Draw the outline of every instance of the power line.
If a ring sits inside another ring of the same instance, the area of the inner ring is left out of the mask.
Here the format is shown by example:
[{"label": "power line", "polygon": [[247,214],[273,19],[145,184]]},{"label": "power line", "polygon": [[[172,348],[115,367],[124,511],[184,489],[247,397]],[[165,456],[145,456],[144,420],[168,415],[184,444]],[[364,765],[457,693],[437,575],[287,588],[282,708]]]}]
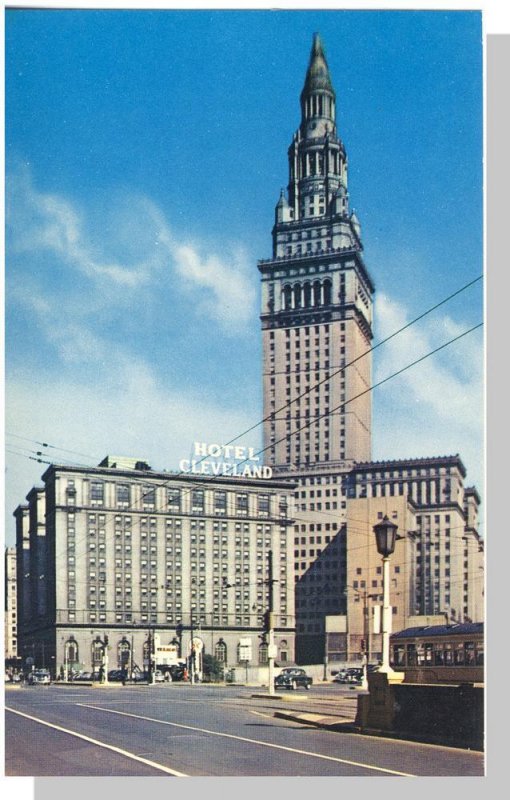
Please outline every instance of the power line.
[{"label": "power line", "polygon": [[[269,376],[273,375],[303,373],[319,371],[326,369],[338,370],[325,380],[329,380],[340,372],[358,361],[374,351],[379,347],[384,344],[434,311],[464,291],[472,286],[483,278],[483,273],[448,296],[391,334],[374,345],[359,356],[344,366],[340,365],[336,365],[328,368],[324,367],[304,369],[275,371],[264,372],[263,375]],[[315,385],[319,387],[320,383]]]},{"label": "power line", "polygon": [[259,450],[255,455],[259,455],[269,449],[273,448],[290,437],[298,433],[316,423],[321,419],[325,418],[338,411],[368,393],[420,363],[477,329],[483,326],[484,322],[481,322],[443,344],[378,382],[369,387],[353,397],[343,402],[330,411],[326,412],[320,416],[312,418],[309,422],[293,431],[289,434]]},{"label": "power line", "polygon": [[[469,333],[482,326],[484,323],[480,323],[467,330],[440,346],[431,351],[413,362],[409,364],[382,380],[368,388],[354,397],[344,402],[332,410],[310,420],[302,426],[286,435],[276,442],[272,443],[258,451],[255,455],[260,455],[266,450],[274,447],[281,442],[285,440],[316,423],[321,419],[341,410],[347,405],[365,394],[382,385],[388,381],[428,358],[453,343],[461,339]],[[206,483],[209,476],[205,476],[201,482],[196,481],[195,485],[202,486]],[[245,431],[244,433],[239,435],[226,444],[230,444],[238,439],[249,431]],[[48,463],[32,456],[27,456],[32,460],[40,461],[40,463]],[[145,484],[150,483],[150,478],[146,480],[142,478],[138,480],[145,482]],[[170,480],[163,484],[156,484],[156,486],[168,486]],[[246,459],[240,462],[240,465],[247,462],[250,459]],[[210,481],[213,482],[216,476],[210,476]],[[44,446],[48,446],[47,443],[39,443]],[[191,489],[187,490],[189,494],[193,490]],[[128,508],[133,509],[132,503]],[[395,332],[390,339],[399,332]],[[415,322],[413,322],[404,327],[407,327]],[[363,356],[361,356],[354,360],[358,360]],[[54,448],[57,449],[66,450],[63,448]],[[420,316],[425,316],[427,312]],[[458,294],[462,289],[455,293]],[[66,451],[70,452],[74,451]]]}]

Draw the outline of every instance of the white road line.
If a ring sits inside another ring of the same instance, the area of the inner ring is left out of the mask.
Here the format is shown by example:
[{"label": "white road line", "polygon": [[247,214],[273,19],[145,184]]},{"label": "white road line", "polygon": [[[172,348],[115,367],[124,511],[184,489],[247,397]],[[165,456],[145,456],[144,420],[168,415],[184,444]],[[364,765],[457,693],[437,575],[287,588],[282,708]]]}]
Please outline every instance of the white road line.
[{"label": "white road line", "polygon": [[418,777],[415,775],[377,766],[326,755],[319,754],[290,747],[252,739],[240,736],[167,721],[106,708],[93,705],[77,703],[77,705],[106,713],[115,714],[174,727],[236,740],[265,747],[276,749],[338,763],[346,764],[352,766],[361,767],[368,770],[386,773],[393,775],[405,777]]},{"label": "white road line", "polygon": [[112,745],[100,741],[87,736],[46,721],[11,708],[5,706],[5,710],[63,733],[76,737],[100,747],[110,750],[123,756],[142,763],[158,770],[177,777],[189,777],[188,775],[172,769],[153,761],[146,759],[135,754]]},{"label": "white road line", "polygon": [[249,710],[249,713],[266,718],[273,719],[274,719],[272,715],[266,714],[253,710]]}]

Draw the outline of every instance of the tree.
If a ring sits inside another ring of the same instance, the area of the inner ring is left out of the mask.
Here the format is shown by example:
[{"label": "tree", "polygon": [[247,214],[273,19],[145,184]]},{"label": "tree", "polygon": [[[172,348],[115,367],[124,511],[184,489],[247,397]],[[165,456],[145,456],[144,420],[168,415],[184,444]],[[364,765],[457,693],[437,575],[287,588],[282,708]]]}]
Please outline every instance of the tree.
[{"label": "tree", "polygon": [[215,657],[210,654],[204,654],[203,659],[203,670],[204,680],[210,682],[217,682],[223,678],[223,666]]}]

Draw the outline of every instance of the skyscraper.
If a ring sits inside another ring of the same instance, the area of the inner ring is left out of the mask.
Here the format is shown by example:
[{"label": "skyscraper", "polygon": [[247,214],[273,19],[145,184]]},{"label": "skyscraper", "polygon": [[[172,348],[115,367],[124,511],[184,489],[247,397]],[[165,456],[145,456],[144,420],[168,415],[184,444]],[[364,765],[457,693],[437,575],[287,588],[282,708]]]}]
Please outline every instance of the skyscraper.
[{"label": "skyscraper", "polygon": [[[277,471],[306,470],[327,466],[342,470],[356,462],[369,460],[371,455],[371,402],[370,397],[371,357],[365,354],[370,348],[372,336],[372,298],[374,286],[363,260],[360,223],[349,207],[347,155],[336,126],[336,100],[320,36],[315,34],[301,99],[301,122],[288,150],[289,162],[288,198],[283,190],[276,206],[272,258],[259,263],[262,280],[262,315],[264,362],[264,441],[269,462]],[[347,371],[342,368],[354,359],[357,365]]]},{"label": "skyscraper", "polygon": [[321,39],[315,34],[300,101],[302,119],[289,147],[289,179],[287,196],[283,190],[276,206],[272,258],[258,262],[262,281],[264,437],[267,459],[277,475],[299,482],[296,507],[295,546],[297,627],[301,649],[297,656],[306,660],[323,648],[325,615],[345,611],[346,550],[341,530],[345,518],[346,498],[345,474],[357,463],[371,460],[371,359],[373,282],[364,263],[360,222],[349,206],[347,153],[337,130],[336,97]]},{"label": "skyscraper", "polygon": [[[449,489],[452,469],[464,469],[458,456],[373,463],[371,451],[371,351],[374,284],[364,262],[360,223],[349,205],[347,153],[338,132],[336,97],[321,39],[315,34],[300,101],[301,121],[288,150],[289,182],[276,204],[272,258],[259,261],[262,286],[261,314],[263,351],[264,449],[276,476],[297,483],[295,494],[294,560],[295,570],[296,658],[303,663],[315,662],[327,652],[327,634],[335,632],[338,650],[345,658],[360,652],[360,641],[365,641],[368,622],[357,613],[356,602],[365,597],[364,612],[368,613],[368,599],[380,601],[381,587],[371,526],[386,512],[397,521],[406,540],[397,574],[406,578],[395,594],[393,611],[397,625],[405,626],[412,615],[437,614],[458,620],[480,616],[483,595],[478,554],[481,545],[476,527],[470,526],[462,481],[454,495]],[[453,536],[472,543],[471,567],[460,545],[450,549],[450,518],[458,520]],[[425,565],[424,555],[432,545],[427,538],[432,511],[434,530],[434,563]],[[379,497],[377,509],[365,503],[367,497]],[[470,488],[473,508],[477,507],[480,497]],[[450,575],[462,572],[462,580],[450,582]]]}]

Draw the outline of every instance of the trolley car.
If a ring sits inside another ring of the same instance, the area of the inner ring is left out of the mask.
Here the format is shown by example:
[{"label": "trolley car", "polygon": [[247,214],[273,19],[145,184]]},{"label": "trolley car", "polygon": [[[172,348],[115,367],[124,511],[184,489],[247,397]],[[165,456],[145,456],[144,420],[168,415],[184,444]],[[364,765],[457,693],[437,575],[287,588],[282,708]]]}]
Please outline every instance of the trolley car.
[{"label": "trolley car", "polygon": [[395,670],[405,672],[405,683],[439,684],[484,683],[484,623],[460,623],[456,624],[416,627],[406,629],[390,636],[392,665]]}]

